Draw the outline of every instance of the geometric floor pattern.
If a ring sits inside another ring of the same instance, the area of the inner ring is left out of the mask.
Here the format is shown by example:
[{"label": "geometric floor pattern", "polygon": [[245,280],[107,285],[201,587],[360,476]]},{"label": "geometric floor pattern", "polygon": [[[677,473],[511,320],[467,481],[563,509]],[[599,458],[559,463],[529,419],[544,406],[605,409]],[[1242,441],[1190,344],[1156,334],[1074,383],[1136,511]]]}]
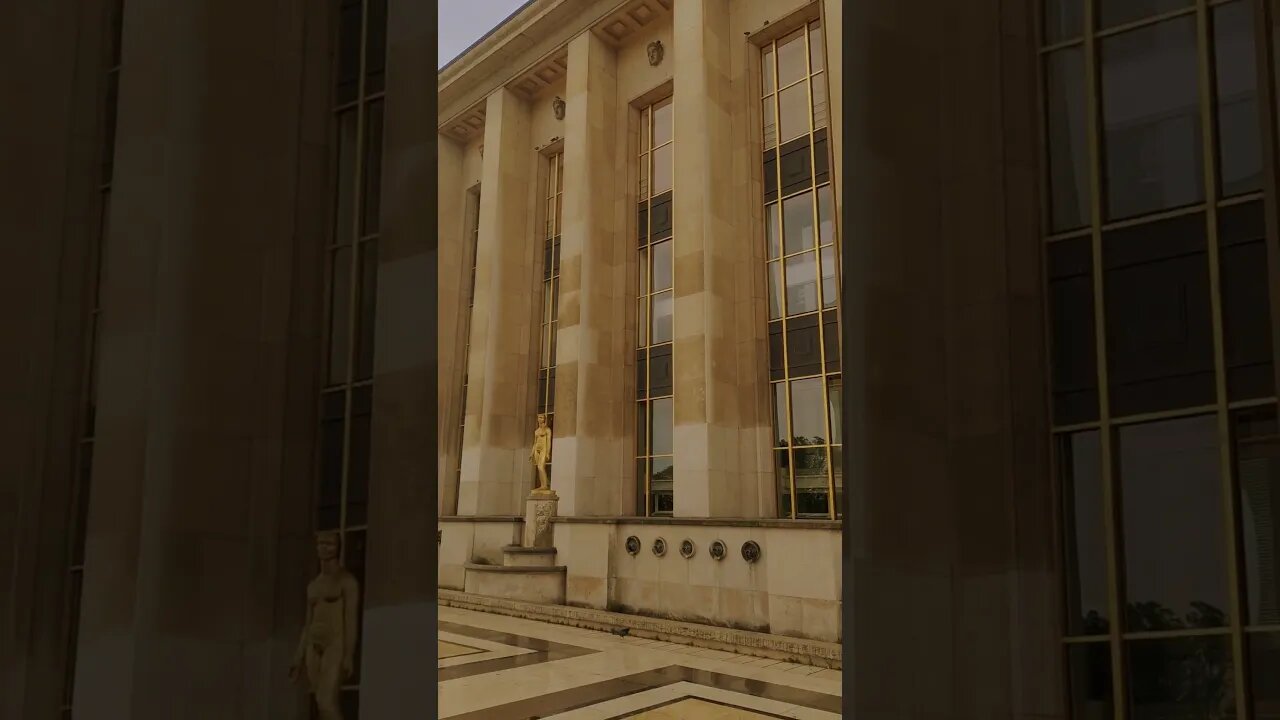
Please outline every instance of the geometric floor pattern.
[{"label": "geometric floor pattern", "polygon": [[439,717],[454,720],[745,720],[771,719],[832,720],[840,719],[841,671],[639,638],[617,637],[608,633],[439,606]]}]

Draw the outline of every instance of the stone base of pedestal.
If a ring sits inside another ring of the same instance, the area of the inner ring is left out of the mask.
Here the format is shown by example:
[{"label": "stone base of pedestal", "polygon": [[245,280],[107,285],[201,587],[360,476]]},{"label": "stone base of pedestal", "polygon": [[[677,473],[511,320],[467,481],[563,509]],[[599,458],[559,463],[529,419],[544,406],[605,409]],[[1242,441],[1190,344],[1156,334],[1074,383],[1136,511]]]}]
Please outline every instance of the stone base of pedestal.
[{"label": "stone base of pedestal", "polygon": [[469,594],[547,604],[564,604],[566,595],[566,568],[562,566],[545,567],[523,566],[498,566],[467,563],[465,567],[465,592]]},{"label": "stone base of pedestal", "polygon": [[535,490],[527,498],[522,542],[522,546],[532,548],[548,548],[553,547],[553,529],[551,519],[555,516],[558,503],[558,497],[554,491],[539,492]]}]

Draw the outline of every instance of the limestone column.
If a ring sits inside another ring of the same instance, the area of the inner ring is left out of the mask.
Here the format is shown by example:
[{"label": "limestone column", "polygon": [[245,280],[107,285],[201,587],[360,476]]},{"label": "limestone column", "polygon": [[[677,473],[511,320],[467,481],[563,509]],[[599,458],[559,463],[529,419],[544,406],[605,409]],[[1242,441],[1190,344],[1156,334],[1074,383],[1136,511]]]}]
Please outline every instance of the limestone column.
[{"label": "limestone column", "polygon": [[472,312],[471,343],[462,471],[459,493],[459,515],[519,515],[533,475],[528,456],[533,426],[528,396],[534,362],[529,299],[533,294],[535,246],[529,204],[533,172],[529,105],[504,87],[487,98],[474,308]]},{"label": "limestone column", "polygon": [[[460,153],[436,135],[434,85],[422,82],[421,69],[433,62],[435,7],[415,0],[392,0],[388,6],[387,99],[384,133],[370,480],[368,546],[365,572],[360,717],[369,720],[435,716],[434,686],[422,680],[423,661],[434,641],[436,614],[436,524],[432,519],[438,500],[425,481],[438,466],[440,455],[429,438],[437,437],[437,347],[443,367],[447,344],[437,344],[437,330],[422,315],[440,299],[442,328],[449,309],[456,315],[460,209],[456,209],[459,192],[446,201],[449,180],[460,176]],[[436,290],[436,237],[430,231],[432,208],[421,199],[437,189],[437,141],[441,166],[439,201],[441,279],[452,274],[455,291]]]},{"label": "limestone column", "polygon": [[55,717],[62,703],[64,651],[62,628],[65,598],[70,590],[72,480],[82,419],[81,402],[89,328],[87,308],[99,220],[101,167],[98,152],[104,141],[101,115],[106,89],[104,32],[108,3],[53,0],[44,3],[15,5],[0,32],[0,80],[10,107],[32,109],[0,115],[0,242],[0,369],[0,720]]},{"label": "limestone column", "polygon": [[860,669],[847,701],[853,717],[1065,718],[1061,640],[1054,636],[1059,610],[1049,443],[1037,183],[1036,34],[1030,4],[1017,0],[978,4],[925,0],[912,4],[846,2],[852,34],[844,45],[852,95],[845,107],[846,176],[845,360],[848,506],[845,549],[852,565],[844,583],[846,665]]},{"label": "limestone column", "polygon": [[[437,318],[437,415],[436,420],[438,489],[437,506],[440,515],[453,515],[457,500],[460,427],[463,413],[460,379],[465,359],[466,297],[469,265],[466,232],[466,210],[469,206],[462,180],[463,149],[455,140],[436,134],[436,161],[438,170],[432,181],[437,183]],[[384,191],[384,208],[390,200]],[[388,157],[387,162],[394,162],[394,158]]]},{"label": "limestone column", "polygon": [[626,263],[615,221],[619,175],[613,163],[619,139],[617,124],[617,73],[615,52],[594,33],[583,33],[570,42],[566,83],[564,219],[561,244],[560,305],[555,408],[553,486],[560,497],[560,515],[620,515],[622,464],[632,458],[622,438],[624,353],[627,339],[621,324],[627,298],[618,289],[619,263]]},{"label": "limestone column", "polygon": [[756,514],[754,483],[744,483],[740,475],[738,387],[734,317],[736,242],[740,241],[735,217],[742,212],[731,189],[734,91],[730,83],[729,0],[675,3],[673,32],[675,157],[674,164],[674,334],[675,456],[674,515],[686,517],[739,516]]},{"label": "limestone column", "polygon": [[299,718],[306,709],[286,673],[302,624],[305,584],[315,569],[311,529],[312,451],[316,427],[315,388],[324,208],[329,69],[325,12],[303,2],[265,7],[253,0],[131,0],[125,4],[123,55],[110,229],[104,259],[99,403],[75,697],[77,719]]}]

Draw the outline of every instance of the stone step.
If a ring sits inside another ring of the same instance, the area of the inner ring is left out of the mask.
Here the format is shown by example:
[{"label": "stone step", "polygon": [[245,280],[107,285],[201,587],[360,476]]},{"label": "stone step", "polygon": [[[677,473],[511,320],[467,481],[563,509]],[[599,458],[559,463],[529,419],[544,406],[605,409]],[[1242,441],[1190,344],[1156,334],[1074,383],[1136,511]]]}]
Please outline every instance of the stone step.
[{"label": "stone step", "polygon": [[536,567],[549,568],[554,566],[557,552],[554,547],[542,548],[527,547],[514,545],[503,546],[503,565],[507,567]]},{"label": "stone step", "polygon": [[497,598],[509,598],[539,604],[561,604],[565,601],[566,587],[566,566],[543,567],[482,565],[474,563],[465,563],[464,589],[466,593]]}]

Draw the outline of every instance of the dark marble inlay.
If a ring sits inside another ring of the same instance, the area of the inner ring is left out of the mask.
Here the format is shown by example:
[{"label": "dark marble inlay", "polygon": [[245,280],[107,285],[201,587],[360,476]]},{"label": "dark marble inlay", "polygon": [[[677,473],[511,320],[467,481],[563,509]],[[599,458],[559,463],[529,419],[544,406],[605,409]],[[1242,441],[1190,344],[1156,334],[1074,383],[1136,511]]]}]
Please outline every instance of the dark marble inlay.
[{"label": "dark marble inlay", "polygon": [[535,651],[515,656],[479,661],[437,669],[437,680],[441,682],[518,667],[540,664],[598,652],[594,649],[584,648],[504,632],[440,621],[437,630],[505,645]]},{"label": "dark marble inlay", "polygon": [[526,720],[553,715],[681,682],[688,682],[838,714],[841,713],[842,697],[721,673],[678,666],[669,666],[663,668],[605,681],[458,715],[449,716],[449,720]]}]

